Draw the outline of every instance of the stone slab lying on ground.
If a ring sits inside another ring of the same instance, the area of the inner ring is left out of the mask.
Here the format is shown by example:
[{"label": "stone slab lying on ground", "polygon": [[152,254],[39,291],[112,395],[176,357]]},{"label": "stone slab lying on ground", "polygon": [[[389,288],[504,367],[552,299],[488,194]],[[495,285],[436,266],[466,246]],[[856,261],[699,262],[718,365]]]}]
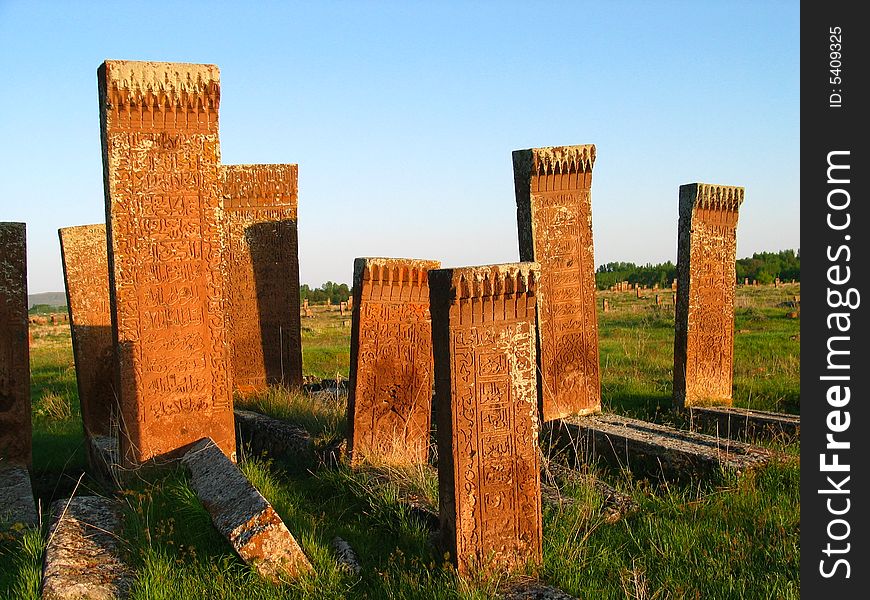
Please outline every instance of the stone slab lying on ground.
[{"label": "stone slab lying on ground", "polygon": [[122,470],[119,464],[119,448],[118,439],[110,436],[98,435],[86,436],[86,450],[88,454],[88,463],[93,477],[101,484],[108,489],[119,489],[122,485]]},{"label": "stone slab lying on ground", "polygon": [[357,575],[361,572],[361,565],[356,553],[347,541],[337,536],[332,539],[330,546],[336,555],[337,562],[342,569],[351,573]]},{"label": "stone slab lying on ground", "polygon": [[669,479],[680,479],[688,477],[707,477],[719,475],[724,468],[738,473],[760,467],[783,455],[767,449],[740,442],[692,432],[683,431],[667,426],[616,415],[595,415],[584,417],[571,417],[554,421],[551,427],[553,450],[566,452],[568,460],[582,462],[586,459],[600,457],[620,468],[626,467],[637,473]]},{"label": "stone slab lying on ground", "polygon": [[273,581],[279,581],[287,577],[294,578],[314,570],[298,543],[270,504],[229,458],[225,456],[210,438],[204,438],[192,446],[182,459],[182,463],[190,472],[190,484],[209,513],[216,528],[231,544],[245,562],[249,564],[262,576]]},{"label": "stone slab lying on ground", "polygon": [[735,439],[772,439],[785,442],[797,441],[800,435],[800,415],[727,407],[699,407],[689,407],[690,430]]},{"label": "stone slab lying on ground", "polygon": [[120,503],[112,499],[96,496],[79,496],[71,499],[57,500],[51,507],[53,522],[46,547],[42,583],[42,599],[47,600],[59,600],[87,598],[93,600],[105,600],[128,597],[135,575],[122,558],[122,515]]},{"label": "stone slab lying on ground", "polygon": [[33,495],[30,477],[28,471],[25,467],[16,465],[5,465],[0,462],[0,529],[5,529],[7,525],[22,524],[26,526],[37,526],[39,519]]},{"label": "stone slab lying on ground", "polygon": [[256,454],[266,454],[271,457],[307,461],[314,458],[314,444],[310,433],[303,428],[253,411],[234,409],[234,416],[240,453],[249,450]]},{"label": "stone slab lying on ground", "polygon": [[577,600],[577,598],[566,593],[560,589],[537,582],[520,583],[512,585],[503,593],[499,597],[505,600]]}]

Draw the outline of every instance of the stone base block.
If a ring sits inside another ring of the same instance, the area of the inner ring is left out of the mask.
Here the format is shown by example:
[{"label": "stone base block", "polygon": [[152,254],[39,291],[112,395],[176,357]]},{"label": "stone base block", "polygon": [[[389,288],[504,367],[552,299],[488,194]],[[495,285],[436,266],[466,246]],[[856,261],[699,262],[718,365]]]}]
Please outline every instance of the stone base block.
[{"label": "stone base block", "polygon": [[37,512],[28,471],[24,466],[0,464],[0,530],[19,524],[29,527],[38,526],[39,516]]},{"label": "stone base block", "polygon": [[692,431],[733,439],[771,439],[788,443],[798,440],[800,435],[800,416],[798,415],[730,407],[689,407],[690,426]]}]

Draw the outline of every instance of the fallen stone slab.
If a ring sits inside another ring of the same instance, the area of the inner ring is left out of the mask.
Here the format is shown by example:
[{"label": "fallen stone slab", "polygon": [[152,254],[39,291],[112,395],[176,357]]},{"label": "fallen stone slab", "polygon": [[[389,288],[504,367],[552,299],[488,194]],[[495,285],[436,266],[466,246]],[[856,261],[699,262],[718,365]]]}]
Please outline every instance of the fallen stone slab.
[{"label": "fallen stone slab", "polygon": [[123,471],[119,463],[118,439],[110,436],[100,435],[86,436],[86,447],[88,462],[92,476],[108,490],[121,489],[123,480]]},{"label": "fallen stone slab", "polygon": [[654,477],[677,480],[688,478],[716,477],[726,470],[739,473],[761,467],[774,459],[786,459],[783,454],[742,442],[677,429],[667,426],[616,415],[599,414],[582,417],[570,417],[550,422],[550,454],[564,454],[569,462],[580,463],[600,457],[617,468],[628,468],[634,472]]},{"label": "fallen stone slab", "polygon": [[330,546],[336,555],[340,568],[355,575],[359,575],[362,568],[356,553],[347,541],[337,536],[332,539]]},{"label": "fallen stone slab", "polygon": [[314,443],[310,434],[304,428],[252,411],[235,409],[234,413],[239,455],[248,449],[255,454],[264,454],[277,458],[290,459],[294,461],[310,462],[314,460],[315,450]]},{"label": "fallen stone slab", "polygon": [[90,600],[107,600],[128,597],[134,581],[134,573],[124,560],[121,536],[122,530],[122,512],[120,503],[112,499],[96,496],[80,496],[53,502],[51,509],[53,521],[46,546],[42,582],[42,600],[76,600],[86,598]]},{"label": "fallen stone slab", "polygon": [[499,596],[504,600],[577,600],[577,598],[568,594],[560,589],[537,582],[530,582],[508,586],[508,589]]},{"label": "fallen stone slab", "polygon": [[313,571],[313,567],[299,545],[272,506],[210,438],[204,438],[193,445],[182,458],[182,463],[190,473],[190,484],[209,513],[216,528],[231,544],[241,558],[266,579],[277,581],[287,578],[294,578]]},{"label": "fallen stone slab", "polygon": [[602,498],[606,522],[612,523],[637,512],[640,508],[638,503],[630,496],[618,490],[604,481],[592,475],[582,473],[564,466],[553,460],[546,460],[542,475],[542,481],[548,481],[546,485],[542,484],[542,494],[546,494],[546,488],[556,490],[561,498],[570,500],[572,506],[576,501],[573,497],[562,495],[558,488],[571,484],[578,484],[592,487]]},{"label": "fallen stone slab", "polygon": [[17,465],[6,465],[0,464],[0,531],[17,526],[34,527],[38,525],[39,517],[34,499],[29,473],[26,467]]},{"label": "fallen stone slab", "polygon": [[788,443],[798,440],[800,435],[800,415],[730,407],[697,407],[688,408],[691,430],[732,439],[769,439]]}]

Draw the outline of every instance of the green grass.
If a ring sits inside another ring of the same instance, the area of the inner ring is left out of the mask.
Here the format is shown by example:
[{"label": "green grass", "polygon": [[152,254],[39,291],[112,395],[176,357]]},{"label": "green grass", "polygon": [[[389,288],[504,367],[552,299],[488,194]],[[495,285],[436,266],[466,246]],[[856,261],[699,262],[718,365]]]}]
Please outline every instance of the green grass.
[{"label": "green grass", "polygon": [[[246,566],[214,528],[180,469],[151,474],[118,494],[126,511],[125,553],[138,574],[133,599],[225,598],[491,598],[511,582],[497,579],[459,579],[434,544],[426,525],[399,500],[408,490],[435,504],[438,486],[430,471],[415,469],[350,470],[347,466],[313,472],[295,469],[275,458],[249,458],[241,466],[247,476],[273,504],[313,563],[317,575],[281,585],[265,582]],[[629,517],[610,524],[599,493],[581,481],[570,484],[562,492],[578,500],[571,508],[544,510],[544,561],[535,575],[577,597],[610,599],[755,598],[797,598],[799,594],[799,466],[776,464],[740,478],[726,473],[720,481],[676,485],[637,478],[628,473],[590,466],[592,472],[637,500],[641,510]],[[604,292],[598,297],[603,404],[607,410],[665,422],[674,421],[670,401],[673,341],[673,305],[655,306],[652,292],[644,299],[629,293]],[[734,405],[797,413],[799,406],[799,318],[789,318],[791,296],[799,295],[799,287],[737,288]],[[78,402],[68,336],[60,326],[36,326],[32,353],[34,425],[34,485],[46,518],[50,501],[68,496],[75,488],[85,466]],[[345,425],[345,399],[325,394],[316,397],[275,389],[237,403],[305,426],[322,446],[342,435]],[[46,526],[40,531],[0,534],[0,598],[37,598]],[[350,329],[336,310],[303,320],[303,362],[306,375],[347,377]],[[329,546],[335,535],[347,540],[359,556],[363,571],[357,576],[340,568]],[[107,493],[85,476],[76,493]],[[601,312],[600,297],[608,297],[611,311]],[[799,443],[784,448],[796,455]]]}]

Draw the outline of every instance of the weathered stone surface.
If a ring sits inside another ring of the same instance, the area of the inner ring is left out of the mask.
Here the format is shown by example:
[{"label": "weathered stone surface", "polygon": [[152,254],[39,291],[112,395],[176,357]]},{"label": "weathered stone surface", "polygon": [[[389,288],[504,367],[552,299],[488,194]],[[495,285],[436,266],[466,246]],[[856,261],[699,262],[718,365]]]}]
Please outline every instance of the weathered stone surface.
[{"label": "weathered stone surface", "polygon": [[538,582],[527,582],[518,584],[510,585],[506,591],[498,597],[504,600],[577,600],[577,598],[568,594],[560,589]]},{"label": "weathered stone surface", "polygon": [[87,435],[107,435],[111,433],[111,423],[118,421],[118,410],[113,387],[114,350],[109,301],[109,285],[106,230],[103,224],[63,228],[58,230],[60,243],[66,292],[71,324],[71,333],[79,398],[84,429]]},{"label": "weathered stone surface", "polygon": [[118,501],[96,496],[80,496],[54,502],[51,507],[53,522],[46,547],[42,583],[42,599],[47,600],[77,600],[85,598],[95,600],[109,600],[128,597],[134,581],[134,571],[123,561],[122,535],[122,510]]},{"label": "weathered stone surface", "polygon": [[24,466],[8,464],[4,460],[0,465],[0,530],[19,523],[28,526],[37,526],[39,519],[33,495],[29,473]]},{"label": "weathered stone surface", "polygon": [[437,270],[429,271],[435,375],[440,520],[442,542],[462,574],[479,569],[514,570],[527,563],[540,563],[542,556],[541,493],[536,383],[535,317],[537,284],[540,271],[535,262]]},{"label": "weathered stone surface", "polygon": [[678,291],[676,302],[674,354],[674,401],[677,407],[701,404],[730,404],[732,399],[734,336],[734,297],[736,285],[736,232],[739,208],[744,198],[744,188],[696,183],[680,186],[679,207],[677,271]]},{"label": "weathered stone surface", "polygon": [[212,437],[227,455],[234,456],[235,444],[224,313],[224,274],[222,268],[222,185],[219,166],[218,111],[220,95],[219,74],[217,66],[174,63],[106,61],[98,70],[100,108],[110,260],[110,303],[117,346],[121,421],[120,454],[124,465],[135,465],[152,459],[171,458],[200,438]]},{"label": "weathered stone surface", "polygon": [[690,423],[692,430],[733,439],[772,439],[784,442],[797,441],[800,436],[800,415],[746,409],[731,407],[689,407]]},{"label": "weathered stone surface", "polygon": [[395,258],[357,258],[354,263],[354,295],[351,335],[350,379],[348,393],[348,446],[352,464],[356,465],[365,459],[401,463],[426,463],[429,451],[433,381],[433,368],[429,295],[428,270],[440,267],[439,261]]},{"label": "weathered stone surface", "polygon": [[0,222],[0,464],[17,464],[29,466],[31,462],[31,440],[32,436],[30,386],[29,341],[27,306],[26,231],[24,223]]},{"label": "weathered stone surface", "polygon": [[118,439],[112,436],[92,435],[86,438],[86,448],[91,475],[107,489],[120,489],[123,484],[125,473],[119,463]]},{"label": "weathered stone surface", "polygon": [[337,561],[342,569],[356,575],[360,574],[362,568],[357,555],[349,543],[341,538],[336,536],[332,540],[330,545],[333,551],[336,555]]},{"label": "weathered stone surface", "polygon": [[298,168],[296,164],[275,164],[271,165],[229,165],[222,167],[224,178],[223,184],[226,240],[225,254],[229,339],[234,387],[244,394],[264,390],[271,384],[300,388],[302,381],[302,369],[297,214],[298,200]]},{"label": "weathered stone surface", "polygon": [[581,463],[599,457],[619,468],[629,468],[634,472],[650,476],[676,480],[719,476],[724,469],[739,473],[760,467],[775,459],[786,459],[781,454],[749,444],[681,430],[666,426],[615,415],[600,414],[583,417],[572,417],[558,420],[550,424],[554,446],[551,451],[567,454],[570,459]]},{"label": "weathered stone surface", "polygon": [[256,454],[265,454],[271,457],[290,460],[303,463],[315,461],[315,447],[311,436],[308,431],[295,425],[252,411],[235,409],[234,413],[237,432],[237,439],[241,447],[247,449]]},{"label": "weathered stone surface", "polygon": [[190,484],[211,516],[216,529],[228,540],[241,557],[265,578],[275,581],[297,577],[314,570],[303,551],[272,506],[210,439],[203,439],[194,445],[181,460],[190,473]]},{"label": "weathered stone surface", "polygon": [[539,348],[539,391],[542,419],[547,421],[568,415],[598,413],[601,408],[597,315],[596,310],[591,204],[592,171],[595,158],[595,145],[583,145],[514,150],[513,157],[520,255],[522,261],[537,261],[541,267],[540,292],[537,299]]}]

